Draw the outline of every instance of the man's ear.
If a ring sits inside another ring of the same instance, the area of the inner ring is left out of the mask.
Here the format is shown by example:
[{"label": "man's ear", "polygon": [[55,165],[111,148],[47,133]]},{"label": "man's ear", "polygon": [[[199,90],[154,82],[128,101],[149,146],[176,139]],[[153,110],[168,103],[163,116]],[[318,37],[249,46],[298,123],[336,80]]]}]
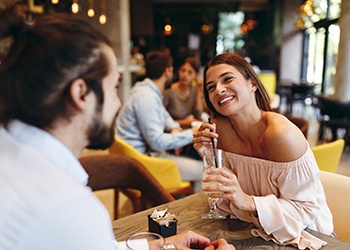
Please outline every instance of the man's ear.
[{"label": "man's ear", "polygon": [[164,73],[168,78],[168,75],[172,73],[172,71],[171,67],[166,67],[164,71]]},{"label": "man's ear", "polygon": [[78,78],[73,81],[70,87],[70,94],[72,102],[72,103],[75,107],[79,109],[83,109],[85,106],[87,102],[87,96],[89,92],[89,90],[84,80],[80,78]]}]

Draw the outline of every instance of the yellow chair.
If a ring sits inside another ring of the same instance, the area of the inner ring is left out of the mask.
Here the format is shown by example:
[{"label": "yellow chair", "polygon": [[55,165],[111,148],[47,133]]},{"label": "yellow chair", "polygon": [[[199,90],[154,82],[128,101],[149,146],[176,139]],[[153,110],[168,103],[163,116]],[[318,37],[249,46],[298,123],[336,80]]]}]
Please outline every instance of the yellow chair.
[{"label": "yellow chair", "polygon": [[[175,162],[169,159],[153,157],[143,154],[127,143],[119,138],[115,138],[114,144],[108,149],[111,154],[119,154],[127,156],[135,159],[144,165],[149,171],[168,192],[174,197],[182,195],[188,195],[193,193],[193,188],[191,182],[187,181],[182,181],[178,168]],[[143,206],[140,200],[140,192],[134,190],[128,189],[123,189],[122,192],[132,201],[134,208],[134,213],[143,209],[139,206]]]},{"label": "yellow chair", "polygon": [[318,145],[313,147],[312,150],[315,156],[318,165],[321,171],[322,170],[323,170],[331,172],[336,172],[337,169],[339,164],[340,160],[344,147],[345,142],[344,139],[338,139],[338,140],[324,144]]},{"label": "yellow chair", "polygon": [[350,189],[350,177],[335,173],[320,170],[320,179],[324,189],[327,200],[327,203],[333,215],[334,231],[337,237],[342,240],[350,242],[350,218],[349,214],[350,208],[350,195],[349,197]]},{"label": "yellow chair", "polygon": [[114,154],[109,154],[107,155],[95,155],[80,157],[79,160],[89,176],[88,185],[93,191],[114,189],[115,193],[114,200],[114,216],[112,215],[113,220],[118,218],[118,203],[119,205],[118,189],[123,188],[131,188],[139,190],[141,198],[153,207],[168,202],[175,200],[159,183],[154,177],[141,163],[130,157]]},{"label": "yellow chair", "polygon": [[264,86],[264,87],[270,95],[276,93],[276,75],[274,71],[270,71],[266,70],[265,71],[261,71],[258,75],[258,76],[260,80]]}]

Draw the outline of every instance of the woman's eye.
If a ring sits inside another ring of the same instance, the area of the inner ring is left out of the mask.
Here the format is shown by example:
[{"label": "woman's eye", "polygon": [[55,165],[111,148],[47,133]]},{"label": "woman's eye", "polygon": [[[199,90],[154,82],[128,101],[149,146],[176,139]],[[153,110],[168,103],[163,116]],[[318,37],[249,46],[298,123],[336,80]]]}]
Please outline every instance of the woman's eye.
[{"label": "woman's eye", "polygon": [[232,77],[225,77],[224,80],[224,82],[229,82],[234,78]]},{"label": "woman's eye", "polygon": [[210,91],[215,89],[215,86],[213,85],[209,85],[208,87],[207,85],[207,90]]}]

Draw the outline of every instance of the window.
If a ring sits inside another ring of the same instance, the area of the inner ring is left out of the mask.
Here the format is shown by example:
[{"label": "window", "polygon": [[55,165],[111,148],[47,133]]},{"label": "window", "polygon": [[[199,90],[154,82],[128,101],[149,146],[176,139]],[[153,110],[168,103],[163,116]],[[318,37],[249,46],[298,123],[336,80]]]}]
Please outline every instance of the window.
[{"label": "window", "polygon": [[219,13],[219,20],[218,35],[216,41],[216,54],[220,54],[224,52],[234,52],[243,48],[244,42],[242,39],[243,33],[242,35],[241,26],[243,23],[245,16],[243,12],[238,12],[234,13],[230,12],[228,13]]},{"label": "window", "polygon": [[333,79],[336,72],[336,62],[338,51],[340,32],[337,22],[340,15],[340,8],[341,0],[313,0],[314,12],[317,17],[311,18],[316,21],[312,26],[306,29],[304,38],[308,40],[307,49],[307,56],[302,60],[307,60],[307,66],[302,73],[303,78],[308,82],[318,84],[317,91],[327,94],[334,94]]}]

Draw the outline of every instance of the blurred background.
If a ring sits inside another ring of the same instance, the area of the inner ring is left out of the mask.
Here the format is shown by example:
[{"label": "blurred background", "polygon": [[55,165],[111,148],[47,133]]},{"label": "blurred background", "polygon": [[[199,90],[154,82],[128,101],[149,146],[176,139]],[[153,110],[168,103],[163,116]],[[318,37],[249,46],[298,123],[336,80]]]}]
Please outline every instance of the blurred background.
[{"label": "blurred background", "polygon": [[[107,0],[0,0],[0,10],[11,4],[16,4],[21,8],[29,22],[34,21],[39,16],[57,12],[66,12],[86,19],[99,29],[111,40],[113,48],[118,58],[119,70],[122,75],[122,84],[119,92],[122,100],[127,97],[130,89],[137,80],[144,76],[143,59],[146,53],[155,49],[168,51],[174,59],[174,73],[186,56],[198,57],[203,67],[215,55],[226,52],[238,53],[251,63],[271,96],[275,111],[295,118],[302,123],[303,129],[307,123],[305,135],[311,147],[341,138],[346,140],[337,172],[350,176],[350,34],[348,26],[350,22],[350,0]],[[0,63],[12,41],[3,39],[0,43]]]},{"label": "blurred background", "polygon": [[339,18],[342,12],[341,0],[309,0],[305,1],[293,0],[108,0],[1,0],[3,6],[12,1],[24,7],[28,20],[34,20],[37,16],[55,12],[66,12],[73,13],[89,20],[106,34],[111,40],[116,53],[122,66],[124,84],[122,94],[122,99],[136,79],[139,69],[138,64],[142,64],[142,58],[137,62],[137,56],[143,55],[153,49],[161,49],[168,50],[174,58],[175,67],[187,56],[198,56],[203,66],[211,58],[218,54],[225,52],[236,52],[245,57],[263,73],[270,75],[273,87],[271,91],[278,90],[278,82],[287,83],[309,83],[316,84],[314,91],[318,93],[334,94],[334,77],[336,73],[336,60],[338,53],[340,35]]}]

